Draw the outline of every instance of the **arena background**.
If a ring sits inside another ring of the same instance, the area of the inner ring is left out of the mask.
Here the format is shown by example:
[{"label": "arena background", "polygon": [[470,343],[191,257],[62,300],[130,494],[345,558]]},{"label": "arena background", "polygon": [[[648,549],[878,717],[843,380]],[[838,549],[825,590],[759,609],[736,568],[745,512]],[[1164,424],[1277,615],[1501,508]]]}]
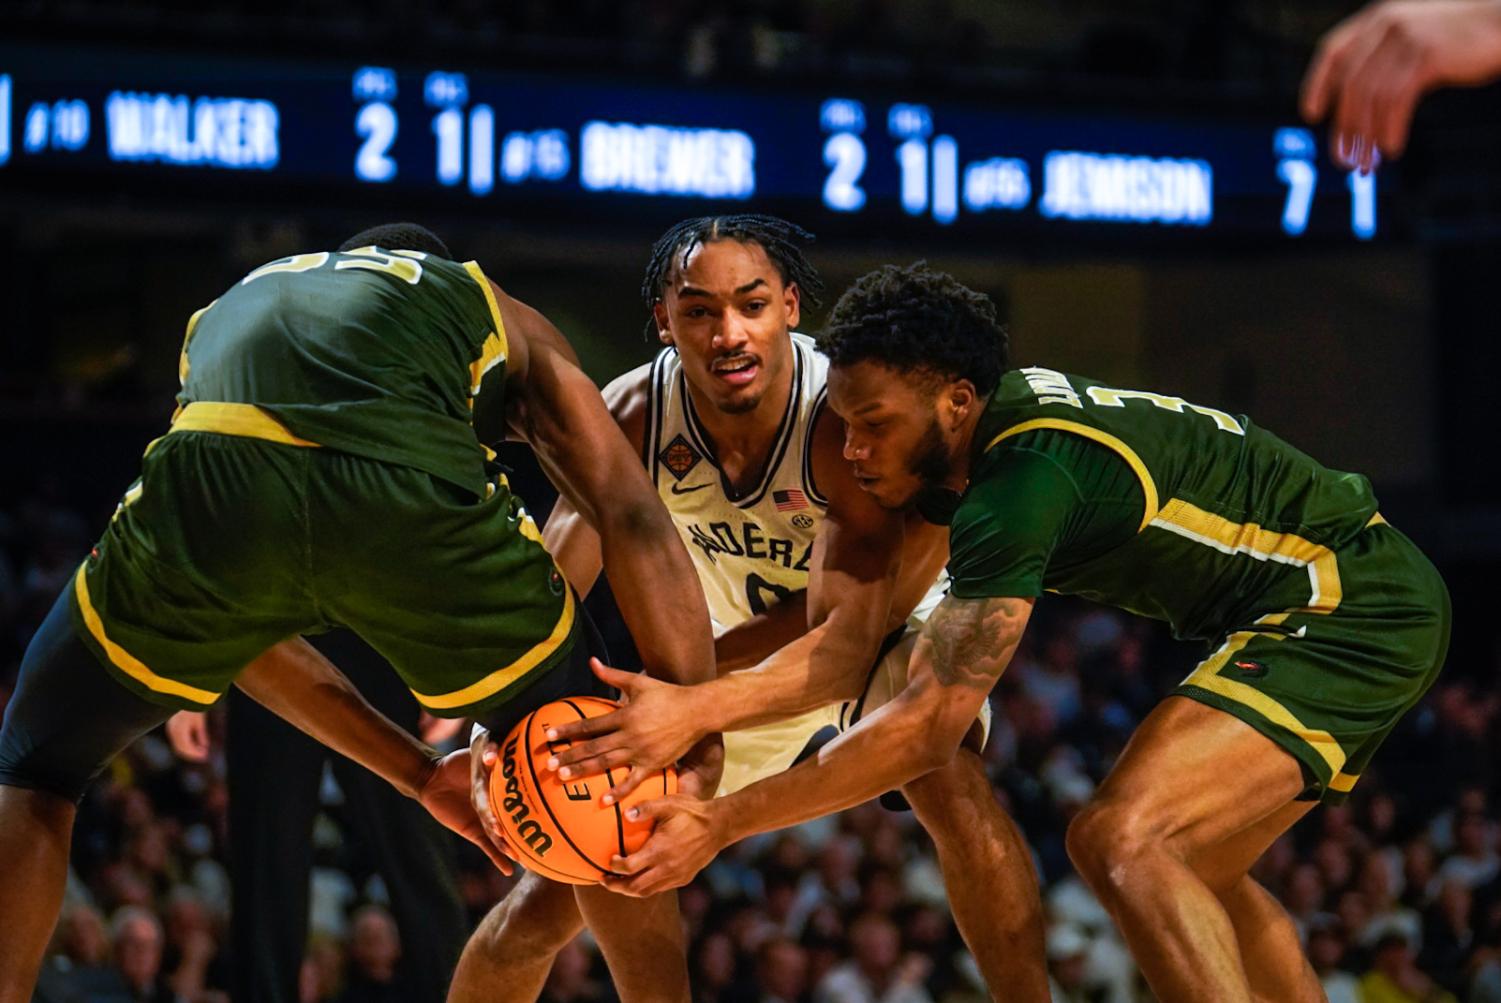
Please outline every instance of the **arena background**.
[{"label": "arena background", "polygon": [[[1411,153],[1359,197],[1293,112],[1297,81],[1318,33],[1353,8],[1349,3],[987,0],[544,4],[261,3],[32,3],[0,9],[0,422],[8,473],[0,479],[0,692],[9,691],[26,640],[134,475],[143,446],[167,424],[185,318],[250,268],[288,253],[334,246],[360,227],[396,218],[421,220],[564,329],[599,382],[651,357],[638,288],[650,240],[677,218],[717,211],[774,210],[820,234],[811,254],[833,294],[869,267],[924,258],[996,298],[1011,321],[1013,357],[1243,412],[1333,466],[1370,475],[1389,519],[1418,541],[1446,573],[1457,613],[1449,666],[1423,705],[1405,720],[1345,809],[1316,811],[1270,853],[1258,872],[1305,928],[1333,999],[1355,999],[1368,972],[1470,1001],[1501,1001],[1501,907],[1494,579],[1501,557],[1501,473],[1494,462],[1495,275],[1501,262],[1501,143],[1494,92],[1439,96],[1422,106]],[[976,999],[973,969],[949,920],[931,851],[910,818],[870,807],[733,849],[684,894],[696,995],[705,1000],[836,999],[828,973],[853,963],[894,1000]],[[1147,1000],[1109,923],[1069,870],[1061,833],[1135,723],[1202,653],[1154,625],[1051,597],[995,697],[992,777],[1035,849],[1050,908],[1049,954],[1060,999]],[[149,738],[117,765],[81,814],[68,909],[51,964],[88,999],[114,999],[134,906],[166,923],[153,998],[224,999],[227,988],[226,812],[222,754],[201,767],[174,762],[163,741]],[[306,1001],[393,998],[388,970],[399,951],[360,837],[331,781],[319,827]],[[277,103],[279,156],[244,169],[248,138],[190,150],[182,133],[124,149],[121,119],[155,101],[261,100]],[[627,144],[661,124],[732,158],[740,135],[755,145],[752,189],[724,163],[676,181],[585,162],[584,131],[602,122]],[[1116,156],[1214,176],[1212,217],[1162,194],[1120,202],[1076,179],[1074,201],[1044,158],[1059,151],[1104,171]],[[583,940],[563,956],[546,999],[613,999],[598,954]],[[373,128],[356,117],[374,103],[400,116],[390,181],[356,170]],[[463,857],[463,896],[476,918],[507,886],[476,857]],[[478,105],[490,107],[500,160],[487,183],[471,155]],[[861,208],[833,184],[851,152],[841,133],[862,145]],[[551,491],[513,450],[534,511],[547,509]],[[1295,210],[1307,169],[1317,175],[1305,224]],[[470,130],[445,166],[446,128]],[[1376,218],[1356,221],[1356,198],[1369,198]],[[990,161],[993,185],[968,170]],[[526,141],[504,160],[513,129]]]}]

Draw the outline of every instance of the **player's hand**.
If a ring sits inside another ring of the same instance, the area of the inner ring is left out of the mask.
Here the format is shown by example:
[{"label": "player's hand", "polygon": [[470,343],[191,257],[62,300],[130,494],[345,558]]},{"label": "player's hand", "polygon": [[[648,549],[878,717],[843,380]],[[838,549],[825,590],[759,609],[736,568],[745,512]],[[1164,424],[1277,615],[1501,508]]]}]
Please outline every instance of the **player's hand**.
[{"label": "player's hand", "polygon": [[[722,736],[716,733],[705,737],[695,744],[678,763],[678,792],[703,800],[713,799],[718,789],[723,771],[725,752]],[[616,798],[625,796],[612,789],[606,796]]]},{"label": "player's hand", "polygon": [[624,707],[604,715],[561,724],[547,731],[549,742],[566,741],[573,744],[549,759],[548,768],[556,771],[561,779],[599,774],[608,770],[630,765],[630,773],[606,797],[606,804],[624,796],[665,766],[675,763],[706,733],[700,729],[704,719],[694,687],[671,684],[640,673],[625,672],[605,666],[597,659],[591,659],[591,666],[601,681],[622,691]]},{"label": "player's hand", "polygon": [[614,857],[610,865],[618,874],[606,876],[602,881],[610,890],[635,897],[646,897],[686,885],[710,862],[727,841],[718,819],[717,807],[725,802],[700,800],[685,793],[641,803],[626,810],[630,820],[653,819],[656,824],[655,830],[641,849],[627,857]]},{"label": "player's hand", "polygon": [[173,752],[182,760],[194,763],[206,763],[210,752],[210,739],[206,713],[200,712],[180,711],[170,716],[165,725],[166,738]]},{"label": "player's hand", "polygon": [[470,748],[471,776],[471,802],[485,832],[496,845],[504,847],[509,855],[510,851],[490,797],[490,778],[499,761],[499,745],[494,742],[488,729],[475,727]]},{"label": "player's hand", "polygon": [[418,789],[417,799],[437,821],[479,847],[503,874],[512,875],[514,866],[509,858],[510,849],[503,838],[495,839],[489,835],[477,812],[473,799],[475,786],[474,773],[471,769],[471,751],[466,749],[433,760],[433,767]]},{"label": "player's hand", "polygon": [[1382,156],[1395,158],[1404,151],[1416,103],[1422,95],[1442,85],[1479,85],[1501,76],[1501,3],[1496,0],[1387,0],[1369,6],[1343,21],[1323,37],[1302,83],[1301,113],[1311,123],[1331,117],[1330,141],[1333,158],[1344,166],[1369,172]]}]

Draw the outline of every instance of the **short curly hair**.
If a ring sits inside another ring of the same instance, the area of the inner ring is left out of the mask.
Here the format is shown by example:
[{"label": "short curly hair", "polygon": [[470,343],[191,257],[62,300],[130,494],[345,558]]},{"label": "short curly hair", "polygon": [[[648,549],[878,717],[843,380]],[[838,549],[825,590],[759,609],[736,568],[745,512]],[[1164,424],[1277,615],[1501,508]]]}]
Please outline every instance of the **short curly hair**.
[{"label": "short curly hair", "polygon": [[407,222],[398,222],[378,225],[366,229],[348,239],[338,248],[341,253],[363,247],[374,246],[392,250],[408,250],[424,252],[452,260],[453,256],[445,242],[429,229],[419,224]]},{"label": "short curly hair", "polygon": [[988,296],[969,289],[949,274],[929,268],[923,261],[904,267],[888,265],[860,277],[838,298],[819,337],[820,347],[834,366],[846,366],[869,360],[903,371],[926,372],[947,378],[969,380],[983,397],[993,392],[1009,365],[1008,333],[998,319],[994,302]]}]

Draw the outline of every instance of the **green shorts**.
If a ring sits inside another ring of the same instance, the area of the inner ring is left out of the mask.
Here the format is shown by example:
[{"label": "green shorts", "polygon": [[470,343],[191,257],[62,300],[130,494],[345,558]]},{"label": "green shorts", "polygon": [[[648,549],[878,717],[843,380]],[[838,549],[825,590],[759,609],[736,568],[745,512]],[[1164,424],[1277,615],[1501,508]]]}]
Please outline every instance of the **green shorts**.
[{"label": "green shorts", "polygon": [[492,709],[567,655],[576,633],[576,600],[541,543],[540,531],[500,477],[484,499],[425,472],[313,446],[294,438],[262,412],[246,405],[212,405],[213,426],[234,429],[226,435],[183,421],[147,451],[140,480],[130,489],[98,545],[73,581],[73,611],[80,633],[121,683],[150,701],[186,709],[200,709],[218,700],[246,664],[283,638],[349,626],[392,664],[424,708],[436,715],[458,717]]},{"label": "green shorts", "polygon": [[1335,552],[1332,564],[1321,569],[1319,610],[1293,605],[1308,598],[1308,582],[1291,575],[1289,594],[1280,596],[1280,609],[1229,630],[1218,648],[1187,677],[1175,692],[1220,709],[1248,723],[1299,760],[1309,783],[1302,799],[1338,803],[1345,799],[1377,749],[1398,721],[1425,694],[1443,664],[1450,634],[1450,600],[1438,571],[1408,538],[1378,518],[1356,538]]}]

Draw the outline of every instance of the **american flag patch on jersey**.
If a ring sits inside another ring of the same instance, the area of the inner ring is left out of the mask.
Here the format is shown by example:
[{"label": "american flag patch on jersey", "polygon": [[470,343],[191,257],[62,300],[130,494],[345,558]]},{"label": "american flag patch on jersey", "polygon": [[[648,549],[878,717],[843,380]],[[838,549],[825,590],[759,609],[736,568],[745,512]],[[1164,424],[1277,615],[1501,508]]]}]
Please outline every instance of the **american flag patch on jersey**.
[{"label": "american flag patch on jersey", "polygon": [[775,490],[772,495],[777,511],[792,511],[807,508],[809,504],[804,493],[797,489]]}]

